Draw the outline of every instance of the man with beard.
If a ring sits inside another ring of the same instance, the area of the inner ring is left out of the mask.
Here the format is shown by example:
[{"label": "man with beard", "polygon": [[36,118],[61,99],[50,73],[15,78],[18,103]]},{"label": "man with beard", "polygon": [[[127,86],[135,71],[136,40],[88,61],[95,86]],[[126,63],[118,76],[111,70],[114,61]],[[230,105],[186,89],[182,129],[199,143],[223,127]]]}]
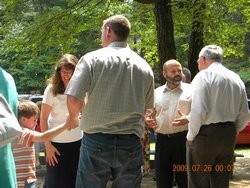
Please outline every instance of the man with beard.
[{"label": "man with beard", "polygon": [[185,146],[186,140],[186,136],[188,128],[187,124],[180,126],[173,126],[172,123],[175,118],[180,116],[178,110],[186,114],[190,113],[191,99],[191,85],[186,83],[182,82],[182,66],[178,61],[174,60],[170,60],[165,62],[163,66],[163,75],[166,80],[166,84],[155,89],[155,113],[148,113],[146,117],[146,122],[150,127],[154,129],[157,134],[156,145],[155,164],[156,176],[157,188],[172,188],[175,181],[178,185],[178,188],[187,188],[187,177],[186,154],[186,150]]}]

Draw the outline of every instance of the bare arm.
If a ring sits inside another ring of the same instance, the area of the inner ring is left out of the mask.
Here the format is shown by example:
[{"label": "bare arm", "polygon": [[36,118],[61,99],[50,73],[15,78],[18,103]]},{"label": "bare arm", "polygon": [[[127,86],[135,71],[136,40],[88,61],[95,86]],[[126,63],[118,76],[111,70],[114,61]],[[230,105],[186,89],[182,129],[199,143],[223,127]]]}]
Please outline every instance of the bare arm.
[{"label": "bare arm", "polygon": [[68,124],[68,128],[71,129],[75,127],[77,125],[79,125],[79,114],[81,111],[83,107],[84,109],[84,102],[80,100],[75,97],[68,95],[67,98],[67,104],[69,115],[67,122]]},{"label": "bare arm", "polygon": [[48,104],[43,103],[41,109],[40,120],[41,132],[44,132],[48,130],[48,123],[47,123],[49,115],[51,111],[51,106],[47,105]]},{"label": "bare arm", "polygon": [[[45,142],[46,156],[46,160],[49,164],[50,166],[53,165],[53,166],[58,163],[56,156],[56,154],[60,155],[60,154],[56,148],[51,144],[50,140],[46,140]],[[52,107],[47,104],[43,103],[41,109],[40,119],[41,133],[39,134],[44,134],[42,133],[48,130],[48,118],[51,111]],[[38,134],[40,133],[35,133]]]},{"label": "bare arm", "polygon": [[41,133],[39,132],[35,132],[33,139],[33,142],[45,142],[49,141],[54,137],[56,136],[62,132],[67,128],[66,125],[67,124],[63,124],[59,126],[54,128]]}]

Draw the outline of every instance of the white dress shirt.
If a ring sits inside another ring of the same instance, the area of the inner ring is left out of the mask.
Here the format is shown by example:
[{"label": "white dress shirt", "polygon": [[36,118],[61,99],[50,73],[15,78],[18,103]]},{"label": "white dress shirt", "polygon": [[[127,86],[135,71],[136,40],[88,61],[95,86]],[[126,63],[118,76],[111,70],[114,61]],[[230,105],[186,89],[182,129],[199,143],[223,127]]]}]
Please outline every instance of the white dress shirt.
[{"label": "white dress shirt", "polygon": [[202,125],[208,125],[212,123],[225,122],[230,121],[235,123],[236,128],[237,132],[243,129],[246,123],[250,117],[248,111],[247,97],[244,83],[237,74],[224,67],[221,63],[214,62],[206,69],[199,72],[195,77],[192,82],[193,90],[192,100],[191,111],[187,118],[188,118],[189,122],[189,130],[187,135],[187,139],[192,141],[198,133]]},{"label": "white dress shirt", "polygon": [[169,89],[166,84],[155,89],[155,101],[156,117],[157,127],[155,131],[162,134],[171,134],[179,132],[181,132],[188,129],[187,125],[181,126],[172,126],[172,123],[174,119],[180,117],[177,111],[179,108],[181,112],[187,115],[190,111],[191,105],[191,96],[192,92],[191,85],[186,83],[181,82],[179,86],[173,90]]}]

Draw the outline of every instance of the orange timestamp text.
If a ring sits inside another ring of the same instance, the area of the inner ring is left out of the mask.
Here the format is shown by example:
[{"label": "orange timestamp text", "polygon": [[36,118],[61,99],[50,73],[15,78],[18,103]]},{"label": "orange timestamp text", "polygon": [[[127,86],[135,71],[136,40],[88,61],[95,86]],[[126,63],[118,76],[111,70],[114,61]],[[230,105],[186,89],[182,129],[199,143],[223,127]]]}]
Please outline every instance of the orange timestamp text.
[{"label": "orange timestamp text", "polygon": [[201,164],[203,165],[198,164],[194,164],[189,167],[188,168],[187,164],[174,164],[173,167],[173,171],[176,172],[185,172],[189,171],[194,172],[208,172],[208,173],[212,171],[219,172],[232,172],[234,169],[234,164],[217,164],[213,166],[214,165],[206,164]]}]

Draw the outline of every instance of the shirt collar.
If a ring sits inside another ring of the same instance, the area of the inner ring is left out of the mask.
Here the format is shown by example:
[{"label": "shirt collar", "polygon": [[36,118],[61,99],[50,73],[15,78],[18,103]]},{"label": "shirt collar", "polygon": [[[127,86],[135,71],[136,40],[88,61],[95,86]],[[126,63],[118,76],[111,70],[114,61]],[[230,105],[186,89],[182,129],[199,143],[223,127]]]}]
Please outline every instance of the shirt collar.
[{"label": "shirt collar", "polygon": [[182,87],[182,82],[180,82],[180,83],[175,89],[171,90],[167,85],[167,82],[165,85],[163,92],[164,93],[168,91],[171,91],[180,90],[178,89],[183,90]]},{"label": "shirt collar", "polygon": [[208,68],[212,68],[217,66],[221,66],[223,64],[220,62],[214,62],[210,64]]},{"label": "shirt collar", "polygon": [[120,48],[124,47],[128,47],[128,44],[125,42],[113,42],[109,44],[108,47],[122,47]]}]

